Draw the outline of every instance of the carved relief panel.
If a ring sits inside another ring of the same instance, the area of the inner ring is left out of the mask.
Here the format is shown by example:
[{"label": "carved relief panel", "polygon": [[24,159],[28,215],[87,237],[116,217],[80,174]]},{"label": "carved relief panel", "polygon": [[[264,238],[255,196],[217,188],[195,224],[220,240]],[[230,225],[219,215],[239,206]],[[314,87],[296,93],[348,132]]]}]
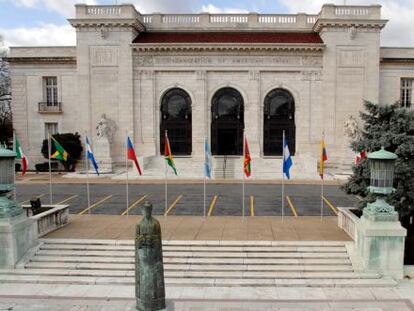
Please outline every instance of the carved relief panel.
[{"label": "carved relief panel", "polygon": [[91,48],[90,46],[91,65],[96,67],[103,66],[117,66],[118,64],[118,47],[114,46],[92,46]]}]

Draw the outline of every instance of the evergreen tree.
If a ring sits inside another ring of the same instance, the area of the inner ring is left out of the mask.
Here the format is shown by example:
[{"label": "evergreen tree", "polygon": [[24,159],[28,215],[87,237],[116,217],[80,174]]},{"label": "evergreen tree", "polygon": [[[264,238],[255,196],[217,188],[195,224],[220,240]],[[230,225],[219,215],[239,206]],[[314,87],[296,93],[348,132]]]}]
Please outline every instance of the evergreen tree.
[{"label": "evergreen tree", "polygon": [[[65,150],[69,155],[67,161],[61,161],[67,171],[75,171],[75,166],[78,160],[80,160],[82,154],[83,148],[81,142],[79,133],[63,133],[61,134],[54,134],[53,136]],[[45,158],[48,159],[48,139],[45,139],[43,142],[41,151]],[[52,144],[51,149],[51,155],[56,151],[54,143]]]},{"label": "evergreen tree", "polygon": [[[372,152],[379,150],[383,145],[387,151],[395,152],[398,156],[396,163],[394,186],[396,190],[389,198],[389,203],[395,206],[400,215],[403,216],[414,212],[414,111],[403,108],[397,103],[392,105],[379,105],[369,102],[365,102],[365,106],[366,112],[359,113],[364,124],[359,137],[351,143],[351,147],[355,152],[359,153],[363,151]],[[361,162],[353,167],[353,174],[349,180],[343,187],[346,192],[359,195],[364,198],[360,207],[364,207],[366,203],[374,200],[374,196],[367,191],[370,181],[370,173],[367,159],[363,159]]]}]

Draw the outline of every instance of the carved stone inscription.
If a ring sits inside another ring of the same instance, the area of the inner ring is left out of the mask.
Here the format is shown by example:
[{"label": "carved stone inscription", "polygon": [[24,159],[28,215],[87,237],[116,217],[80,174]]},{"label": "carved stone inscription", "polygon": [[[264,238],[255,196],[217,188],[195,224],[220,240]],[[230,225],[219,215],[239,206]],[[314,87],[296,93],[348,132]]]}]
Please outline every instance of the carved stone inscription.
[{"label": "carved stone inscription", "polygon": [[143,67],[158,66],[169,66],[173,67],[186,66],[264,66],[318,66],[322,65],[322,61],[321,57],[313,56],[308,56],[304,57],[298,56],[275,56],[271,57],[267,56],[256,56],[252,57],[238,56],[164,56],[153,56],[148,55],[144,56],[135,56],[135,66]]},{"label": "carved stone inscription", "polygon": [[340,50],[338,54],[339,56],[339,66],[342,67],[363,67],[364,63],[364,54],[363,50]]},{"label": "carved stone inscription", "polygon": [[91,56],[91,62],[92,66],[117,66],[118,64],[118,49],[117,47],[109,46],[98,46],[100,47],[95,46],[90,48]]}]

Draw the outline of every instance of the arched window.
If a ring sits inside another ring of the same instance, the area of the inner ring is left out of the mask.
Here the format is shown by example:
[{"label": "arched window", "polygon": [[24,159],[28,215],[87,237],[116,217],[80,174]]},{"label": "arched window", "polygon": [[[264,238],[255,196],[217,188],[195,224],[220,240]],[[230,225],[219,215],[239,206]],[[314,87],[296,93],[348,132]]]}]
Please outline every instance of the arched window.
[{"label": "arched window", "polygon": [[180,155],[191,155],[192,149],[192,127],[191,104],[191,99],[187,92],[179,88],[174,88],[166,92],[162,98],[161,105],[160,139],[160,153],[164,155],[164,145],[165,131],[168,131],[168,135],[171,149],[173,154]]},{"label": "arched window", "polygon": [[278,88],[269,92],[265,98],[264,103],[264,150],[264,156],[277,155],[279,156],[283,154],[282,139],[283,141],[283,131],[285,131],[285,136],[288,140],[289,150],[292,156],[295,152],[295,106],[294,99],[290,92],[284,89]]},{"label": "arched window", "polygon": [[243,147],[242,143],[243,139],[244,119],[244,103],[242,95],[234,88],[227,87],[219,90],[213,96],[211,109],[212,113],[211,132],[211,146],[212,154],[217,155],[241,155],[243,151]]}]

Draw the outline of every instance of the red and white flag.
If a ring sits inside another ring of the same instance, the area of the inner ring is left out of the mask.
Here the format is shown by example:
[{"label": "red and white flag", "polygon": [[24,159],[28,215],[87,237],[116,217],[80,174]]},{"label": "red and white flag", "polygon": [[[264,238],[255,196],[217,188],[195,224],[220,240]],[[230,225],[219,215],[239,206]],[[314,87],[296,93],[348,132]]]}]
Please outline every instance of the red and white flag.
[{"label": "red and white flag", "polygon": [[22,175],[25,175],[27,171],[28,165],[28,160],[22,149],[19,141],[16,136],[15,141],[15,145],[16,159],[21,159],[22,165]]}]

